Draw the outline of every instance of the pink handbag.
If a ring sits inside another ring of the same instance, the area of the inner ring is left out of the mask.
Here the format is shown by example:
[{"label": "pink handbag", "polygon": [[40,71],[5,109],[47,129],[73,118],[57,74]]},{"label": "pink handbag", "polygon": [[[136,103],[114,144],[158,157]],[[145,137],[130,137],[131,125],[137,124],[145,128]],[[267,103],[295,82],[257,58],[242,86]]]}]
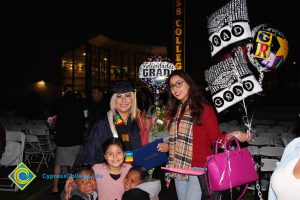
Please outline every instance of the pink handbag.
[{"label": "pink handbag", "polygon": [[240,148],[239,142],[236,139],[237,149],[232,150],[230,145],[228,149],[225,141],[225,151],[221,153],[217,153],[217,143],[215,149],[215,154],[208,156],[206,162],[208,185],[208,189],[215,191],[221,191],[230,189],[239,186],[247,184],[254,181],[258,180],[258,175],[255,168],[255,164],[252,156],[247,148]]}]

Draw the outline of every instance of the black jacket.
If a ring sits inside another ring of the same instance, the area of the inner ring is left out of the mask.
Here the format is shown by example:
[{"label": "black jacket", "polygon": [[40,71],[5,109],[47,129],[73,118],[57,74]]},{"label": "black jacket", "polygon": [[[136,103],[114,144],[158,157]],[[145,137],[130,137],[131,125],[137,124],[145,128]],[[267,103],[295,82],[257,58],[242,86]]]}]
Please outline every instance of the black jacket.
[{"label": "black jacket", "polygon": [[53,115],[57,115],[56,125],[55,130],[56,130],[55,137],[55,142],[57,146],[67,147],[70,146],[82,145],[83,143],[84,118],[83,109],[83,103],[82,99],[77,96],[74,93],[70,92],[55,102],[54,107],[52,113]]},{"label": "black jacket", "polygon": [[124,193],[122,197],[122,200],[150,200],[149,194],[141,189],[137,188],[132,188],[134,189],[131,189],[125,192]]},{"label": "black jacket", "polygon": [[[108,119],[108,115],[106,115],[96,123],[94,125],[89,134],[89,136],[87,142],[84,147],[82,153],[78,154],[73,166],[75,166],[79,164],[90,164],[92,165],[98,163],[102,163],[104,160],[104,156],[102,150],[102,145],[105,140],[113,136],[112,130]],[[128,130],[132,130],[130,132],[129,131],[132,148],[133,149],[135,149],[141,146],[141,142],[138,124],[137,125],[137,121],[131,122],[130,117],[128,120],[127,127],[128,125]],[[111,114],[111,111],[107,112]],[[112,116],[111,119],[109,120],[112,120]]]},{"label": "black jacket", "polygon": [[[73,190],[71,192],[70,197],[71,195],[70,200],[90,200],[90,198],[87,194],[82,192],[77,188],[74,189],[73,187]],[[65,200],[65,197],[66,193],[64,190],[61,194],[61,200]],[[98,200],[98,197],[95,199]]]}]

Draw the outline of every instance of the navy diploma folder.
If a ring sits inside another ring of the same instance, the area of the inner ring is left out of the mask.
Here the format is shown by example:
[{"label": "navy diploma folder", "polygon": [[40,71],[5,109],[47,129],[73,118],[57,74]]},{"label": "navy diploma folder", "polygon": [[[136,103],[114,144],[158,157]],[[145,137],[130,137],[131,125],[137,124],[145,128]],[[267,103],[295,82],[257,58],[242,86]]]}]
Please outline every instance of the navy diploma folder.
[{"label": "navy diploma folder", "polygon": [[134,157],[133,165],[136,166],[141,166],[148,170],[155,167],[160,166],[164,164],[168,161],[168,158],[167,153],[158,151],[157,146],[159,143],[163,143],[163,139],[161,138],[160,138],[137,149],[133,150],[133,159]]}]

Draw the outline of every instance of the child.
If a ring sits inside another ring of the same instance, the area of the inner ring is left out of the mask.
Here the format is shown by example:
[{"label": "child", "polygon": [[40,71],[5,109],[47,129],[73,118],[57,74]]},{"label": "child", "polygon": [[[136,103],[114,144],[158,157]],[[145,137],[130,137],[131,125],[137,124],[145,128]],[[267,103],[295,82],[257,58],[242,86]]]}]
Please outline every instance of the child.
[{"label": "child", "polygon": [[[72,170],[72,174],[77,187],[73,188],[73,189],[70,196],[70,200],[98,200],[97,196],[98,196],[97,192],[95,191],[96,187],[96,181],[94,172],[91,166],[89,165],[80,165],[78,166]],[[65,200],[65,192],[63,192],[61,196],[61,199]]]},{"label": "child", "polygon": [[122,196],[124,192],[123,180],[131,167],[131,165],[124,163],[124,158],[125,154],[122,142],[117,138],[109,138],[104,142],[102,146],[104,154],[105,163],[97,164],[94,165],[93,168],[97,177],[96,179],[99,196],[99,199],[108,200],[110,199],[115,200],[121,200]]},{"label": "child", "polygon": [[[104,154],[105,163],[96,164],[92,167],[95,173],[98,192],[98,196],[99,200],[104,200],[108,199],[117,200],[121,200],[122,196],[124,192],[123,180],[131,167],[131,165],[124,163],[125,154],[123,145],[121,141],[117,138],[110,138],[103,142],[102,146],[102,150]],[[74,184],[74,180],[72,178],[68,178],[65,185],[65,190],[67,193],[65,200],[69,199],[69,194],[72,189]]]},{"label": "child", "polygon": [[141,200],[139,199],[148,200],[158,200],[158,195],[161,189],[161,187],[160,180],[156,180],[148,181],[148,173],[143,167],[135,166],[130,169],[123,182],[125,190],[125,192],[122,197],[122,200]]}]

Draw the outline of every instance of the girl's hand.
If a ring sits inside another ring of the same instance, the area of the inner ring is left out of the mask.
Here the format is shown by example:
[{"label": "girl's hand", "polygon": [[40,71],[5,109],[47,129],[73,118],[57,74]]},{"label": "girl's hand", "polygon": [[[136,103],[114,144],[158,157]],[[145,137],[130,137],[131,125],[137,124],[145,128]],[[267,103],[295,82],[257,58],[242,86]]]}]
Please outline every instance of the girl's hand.
[{"label": "girl's hand", "polygon": [[169,150],[169,145],[166,143],[159,143],[157,147],[158,151],[163,152],[168,152]]},{"label": "girl's hand", "polygon": [[69,177],[66,181],[64,189],[66,193],[65,198],[65,200],[69,200],[70,198],[71,193],[72,189],[75,185],[75,183],[72,177]]},{"label": "girl's hand", "polygon": [[227,140],[233,140],[234,138],[238,140],[240,142],[250,141],[252,139],[252,135],[249,131],[249,133],[247,133],[240,131],[234,131],[230,133],[229,133],[227,137]]}]

